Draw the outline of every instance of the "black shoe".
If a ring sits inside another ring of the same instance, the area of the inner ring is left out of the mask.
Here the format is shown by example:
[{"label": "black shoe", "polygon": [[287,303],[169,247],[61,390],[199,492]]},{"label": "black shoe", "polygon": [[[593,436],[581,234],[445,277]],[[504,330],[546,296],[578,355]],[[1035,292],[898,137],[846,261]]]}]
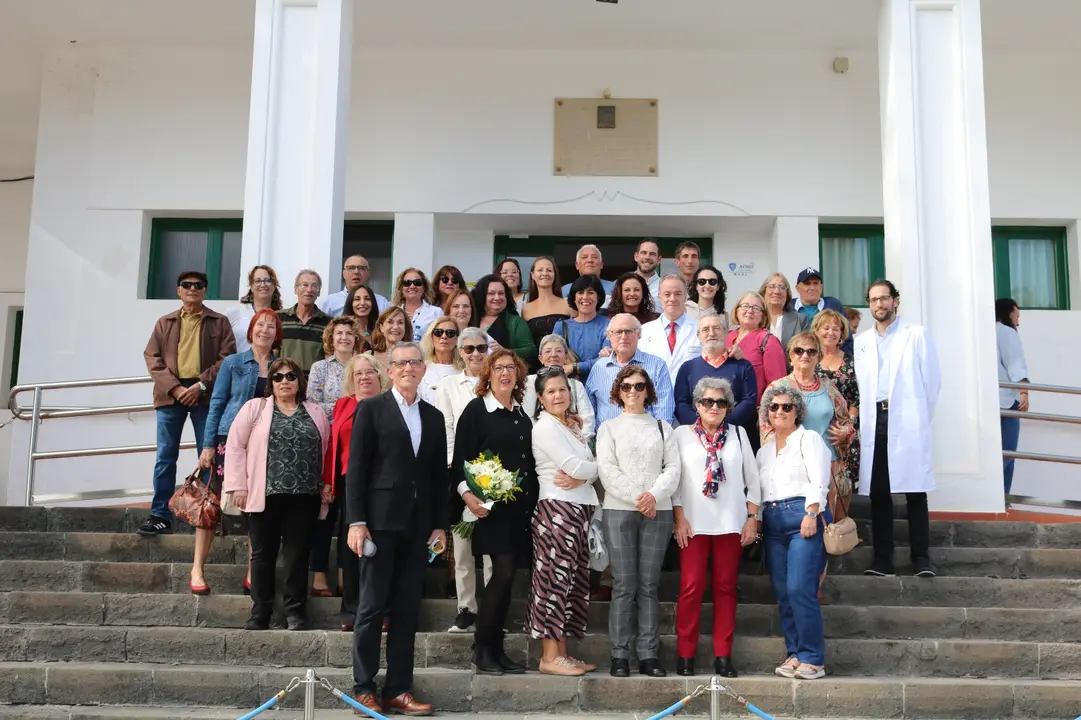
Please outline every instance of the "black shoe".
[{"label": "black shoe", "polygon": [[727,678],[737,678],[738,674],[729,656],[721,656],[715,658],[715,674]]},{"label": "black shoe", "polygon": [[918,558],[913,561],[913,572],[916,577],[920,577],[931,578],[936,577],[935,567],[929,558]]},{"label": "black shoe", "polygon": [[474,613],[467,608],[460,608],[452,625],[448,630],[449,633],[465,633],[470,632],[475,623],[476,617]]},{"label": "black shoe", "polygon": [[896,575],[895,570],[891,562],[875,560],[870,568],[869,568],[864,571],[864,575],[868,576],[883,577],[892,577]]},{"label": "black shoe", "polygon": [[677,675],[688,677],[693,676],[695,673],[693,663],[694,663],[693,658],[681,658],[677,658],[677,667],[676,671]]},{"label": "black shoe", "polygon": [[262,619],[253,617],[248,619],[245,625],[245,630],[268,630],[270,626],[269,619]]},{"label": "black shoe", "polygon": [[610,675],[613,677],[626,678],[630,676],[630,664],[628,659],[612,658],[611,661]]},{"label": "black shoe", "polygon": [[286,621],[287,629],[291,631],[301,631],[309,629],[308,621],[303,615],[295,614],[293,615],[288,615]]},{"label": "black shoe", "polygon": [[666,677],[667,673],[660,664],[658,658],[652,658],[641,660],[639,666],[639,674],[657,678]]},{"label": "black shoe", "polygon": [[493,650],[496,661],[502,669],[505,674],[524,674],[526,671],[526,666],[513,660],[507,656],[503,646],[505,641],[505,637],[501,636],[498,642],[494,645]]},{"label": "black shoe", "polygon": [[136,533],[142,536],[153,536],[173,534],[173,529],[171,521],[152,515],[150,515],[143,523],[138,526]]},{"label": "black shoe", "polygon": [[504,674],[503,668],[499,663],[492,648],[485,645],[481,645],[476,648],[474,652],[474,659],[473,663],[476,668],[477,674],[484,675],[496,675],[500,676]]}]

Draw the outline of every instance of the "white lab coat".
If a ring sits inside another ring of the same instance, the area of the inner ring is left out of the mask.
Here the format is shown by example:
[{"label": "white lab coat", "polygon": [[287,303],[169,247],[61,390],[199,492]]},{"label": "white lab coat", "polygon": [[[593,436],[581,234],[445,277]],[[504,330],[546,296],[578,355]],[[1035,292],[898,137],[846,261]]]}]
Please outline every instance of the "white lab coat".
[{"label": "white lab coat", "polygon": [[[888,448],[889,479],[892,493],[930,492],[935,489],[932,452],[932,420],[941,385],[940,369],[934,343],[924,327],[906,323],[901,317],[895,322],[900,323],[892,340],[889,352],[890,370]],[[869,495],[871,488],[871,472],[873,464],[877,411],[876,404],[879,368],[876,330],[873,323],[870,328],[856,337],[854,351],[855,370],[860,393],[860,494]]]},{"label": "white lab coat", "polygon": [[668,326],[671,322],[662,314],[658,319],[645,323],[642,327],[639,350],[657,356],[665,362],[670,374],[670,379],[673,386],[679,369],[685,361],[701,356],[702,350],[697,337],[697,320],[688,315],[676,329],[676,343],[673,351],[669,351],[668,336]]}]

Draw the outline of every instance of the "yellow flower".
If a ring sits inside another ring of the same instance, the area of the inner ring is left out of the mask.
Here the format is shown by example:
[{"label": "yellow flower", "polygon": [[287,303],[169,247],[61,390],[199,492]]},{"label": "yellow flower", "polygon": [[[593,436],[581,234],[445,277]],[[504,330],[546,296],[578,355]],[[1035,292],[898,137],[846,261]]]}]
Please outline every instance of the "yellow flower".
[{"label": "yellow flower", "polygon": [[490,487],[492,479],[490,475],[483,475],[476,479],[477,485],[482,488],[486,490]]}]

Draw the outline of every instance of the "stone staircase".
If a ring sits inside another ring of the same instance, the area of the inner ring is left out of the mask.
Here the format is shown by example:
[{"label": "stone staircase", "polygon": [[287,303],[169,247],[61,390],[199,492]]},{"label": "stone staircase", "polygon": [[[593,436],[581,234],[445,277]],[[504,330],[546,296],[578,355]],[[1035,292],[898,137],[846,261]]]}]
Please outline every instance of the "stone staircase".
[{"label": "stone staircase", "polygon": [[[246,538],[233,536],[216,541],[207,575],[214,594],[196,598],[186,590],[193,538],[186,534],[143,540],[132,532],[143,511],[75,508],[0,508],[0,718],[234,718],[257,706],[310,666],[344,690],[351,689],[350,635],[338,631],[338,599],[311,599],[310,609],[315,631],[242,631],[251,604],[240,592],[247,554]],[[1076,718],[1081,712],[1081,548],[1081,524],[1041,525],[1021,522],[933,522],[932,530],[937,579],[863,577],[870,550],[863,547],[833,562],[824,590],[828,678],[809,682],[784,680],[770,674],[784,652],[767,577],[743,575],[734,655],[743,673],[731,686],[756,705],[775,716],[873,718]],[[588,636],[574,649],[576,655],[601,665],[601,671],[579,679],[539,676],[475,677],[470,670],[472,636],[446,633],[455,615],[455,601],[445,597],[446,568],[432,567],[416,645],[417,693],[445,712],[631,714],[646,717],[675,702],[709,678],[613,679],[608,674],[607,603],[593,603]],[[662,661],[673,671],[676,573],[665,573],[662,583]],[[536,668],[539,646],[519,631],[508,636],[508,651]],[[329,717],[350,716],[330,693],[318,691],[317,704]],[[712,666],[710,638],[702,637],[697,665],[703,672]],[[524,576],[511,617],[521,619]],[[688,712],[707,713],[709,698],[701,697]],[[736,703],[724,701],[725,714],[746,715]],[[897,556],[898,571],[907,572],[906,548]],[[286,708],[299,707],[301,694],[288,697]],[[703,628],[708,630],[712,607],[703,608]],[[897,536],[902,543],[908,527],[898,520]],[[297,717],[288,711],[270,717]]]}]

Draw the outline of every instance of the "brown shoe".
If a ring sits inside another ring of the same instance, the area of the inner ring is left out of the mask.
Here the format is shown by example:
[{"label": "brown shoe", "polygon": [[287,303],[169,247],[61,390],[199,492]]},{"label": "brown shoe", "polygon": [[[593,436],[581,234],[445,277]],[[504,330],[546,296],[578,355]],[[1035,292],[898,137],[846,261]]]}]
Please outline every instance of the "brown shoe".
[{"label": "brown shoe", "polygon": [[[377,713],[382,713],[383,709],[374,693],[365,693],[354,697],[356,701],[365,707]],[[357,715],[363,717],[369,717],[360,711],[355,709],[352,711]]]},{"label": "brown shoe", "polygon": [[341,631],[346,633],[350,633],[354,631],[354,623],[351,622],[341,623]]},{"label": "brown shoe", "polygon": [[431,715],[433,711],[433,706],[429,704],[418,702],[411,693],[407,692],[401,694],[394,698],[390,699],[385,699],[383,704],[385,709],[388,713],[396,713],[411,716],[424,716]]}]

